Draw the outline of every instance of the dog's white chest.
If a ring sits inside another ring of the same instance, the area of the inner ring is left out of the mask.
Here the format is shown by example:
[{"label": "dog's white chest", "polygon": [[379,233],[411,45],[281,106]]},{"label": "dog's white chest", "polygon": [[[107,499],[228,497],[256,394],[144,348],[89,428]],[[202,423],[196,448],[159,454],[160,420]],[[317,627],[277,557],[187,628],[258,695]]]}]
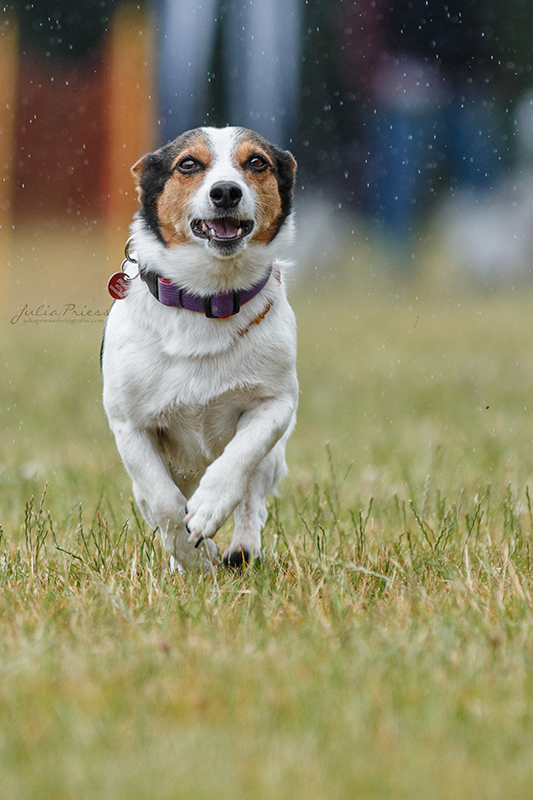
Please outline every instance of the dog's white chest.
[{"label": "dog's white chest", "polygon": [[234,390],[212,400],[206,406],[186,406],[178,405],[163,412],[158,420],[157,433],[159,444],[176,479],[181,476],[188,477],[203,473],[207,466],[220,456],[228,443],[234,437],[242,415],[254,408],[258,401],[252,392]]}]

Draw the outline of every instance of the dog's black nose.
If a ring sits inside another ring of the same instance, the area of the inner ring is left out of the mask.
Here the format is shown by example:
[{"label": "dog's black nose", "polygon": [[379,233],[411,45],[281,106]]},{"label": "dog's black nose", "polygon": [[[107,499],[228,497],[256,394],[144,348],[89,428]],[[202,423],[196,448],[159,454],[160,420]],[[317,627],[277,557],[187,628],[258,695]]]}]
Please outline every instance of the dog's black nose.
[{"label": "dog's black nose", "polygon": [[210,193],[210,197],[213,203],[217,208],[226,209],[235,208],[239,203],[242,198],[243,193],[238,184],[231,182],[225,182],[221,181],[214,184],[211,188]]}]

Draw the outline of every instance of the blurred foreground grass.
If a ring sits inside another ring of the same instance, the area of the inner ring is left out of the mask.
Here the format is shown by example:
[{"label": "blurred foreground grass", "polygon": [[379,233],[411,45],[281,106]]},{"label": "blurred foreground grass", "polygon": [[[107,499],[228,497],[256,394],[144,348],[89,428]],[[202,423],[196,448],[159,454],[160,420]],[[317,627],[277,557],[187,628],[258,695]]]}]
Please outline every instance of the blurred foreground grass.
[{"label": "blurred foreground grass", "polygon": [[[531,569],[533,466],[531,395],[533,383],[533,328],[530,290],[475,293],[465,282],[419,280],[408,283],[325,272],[294,284],[291,295],[299,320],[301,399],[299,422],[288,449],[290,475],[269,510],[263,567],[241,574],[170,576],[158,541],[132,508],[130,483],[120,462],[101,407],[98,355],[102,323],[10,323],[27,298],[4,310],[0,346],[3,370],[0,394],[5,439],[1,464],[0,773],[2,798],[68,799],[178,798],[525,798],[533,790],[533,654]],[[107,305],[102,295],[89,304]]]}]

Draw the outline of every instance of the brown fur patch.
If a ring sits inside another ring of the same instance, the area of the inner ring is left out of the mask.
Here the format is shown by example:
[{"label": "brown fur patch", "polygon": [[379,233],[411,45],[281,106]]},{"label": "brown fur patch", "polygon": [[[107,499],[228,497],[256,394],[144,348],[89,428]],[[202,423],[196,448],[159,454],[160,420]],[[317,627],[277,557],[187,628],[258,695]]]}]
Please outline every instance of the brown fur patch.
[{"label": "brown fur patch", "polygon": [[273,302],[269,300],[264,310],[253,319],[246,328],[238,331],[238,336],[243,336],[249,332],[250,328],[254,325],[259,324],[265,317],[272,307]]},{"label": "brown fur patch", "polygon": [[206,169],[210,168],[212,156],[203,135],[199,134],[188,142],[186,147],[177,152],[172,163],[173,172],[167,181],[156,203],[161,235],[167,246],[174,246],[185,243],[189,237],[188,209],[190,201],[205,176],[205,171],[201,171],[190,174],[184,174],[174,169],[180,160],[187,156],[194,158],[203,164]]},{"label": "brown fur patch", "polygon": [[197,133],[197,135],[190,138],[186,147],[177,152],[173,162],[172,167],[176,167],[180,160],[186,156],[190,156],[199,161],[207,168],[208,170],[211,164],[212,155],[205,139],[201,133]]},{"label": "brown fur patch", "polygon": [[254,153],[259,154],[272,165],[272,159],[267,153],[253,138],[245,137],[241,141],[236,151],[237,167],[241,170],[246,181],[255,191],[257,198],[257,208],[254,232],[251,238],[252,243],[267,244],[276,232],[278,219],[281,213],[281,199],[279,194],[278,183],[272,169],[267,169],[262,172],[254,172],[243,167],[246,162]]}]

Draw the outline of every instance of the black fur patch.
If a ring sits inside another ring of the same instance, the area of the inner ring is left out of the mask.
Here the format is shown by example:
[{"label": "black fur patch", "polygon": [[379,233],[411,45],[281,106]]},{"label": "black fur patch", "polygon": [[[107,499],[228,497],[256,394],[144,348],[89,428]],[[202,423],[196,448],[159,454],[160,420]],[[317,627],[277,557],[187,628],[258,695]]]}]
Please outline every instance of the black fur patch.
[{"label": "black fur patch", "polygon": [[292,210],[293,190],[295,179],[295,170],[293,166],[294,161],[290,152],[276,149],[277,177],[280,194],[281,204],[281,213],[278,218],[275,232],[272,237],[272,240],[277,235],[285,220],[290,214]]},{"label": "black fur patch", "polygon": [[242,569],[246,567],[250,562],[250,555],[246,548],[242,548],[238,551],[232,552],[227,556],[223,559],[224,566],[229,567],[235,569]]},{"label": "black fur patch", "polygon": [[188,143],[197,136],[196,131],[187,131],[179,137],[153,153],[146,154],[143,159],[143,169],[140,180],[142,210],[138,212],[145,221],[148,227],[158,238],[162,243],[166,244],[161,234],[157,209],[157,201],[173,171],[173,164],[178,153],[187,147]]}]

